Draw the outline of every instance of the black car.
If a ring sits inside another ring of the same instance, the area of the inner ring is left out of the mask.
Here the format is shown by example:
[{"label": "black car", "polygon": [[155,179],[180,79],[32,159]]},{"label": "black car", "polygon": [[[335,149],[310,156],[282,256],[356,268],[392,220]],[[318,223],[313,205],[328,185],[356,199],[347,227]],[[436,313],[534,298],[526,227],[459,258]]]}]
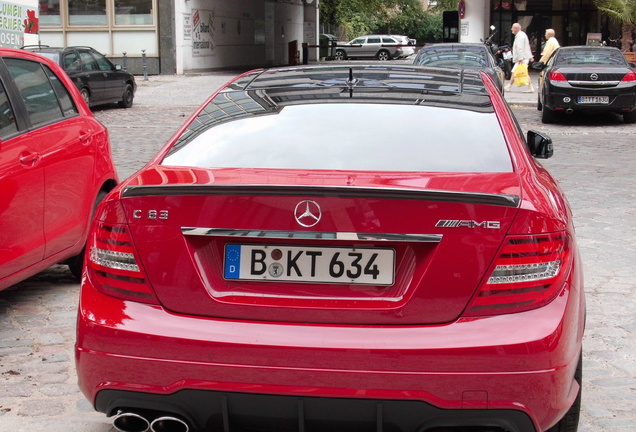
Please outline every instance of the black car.
[{"label": "black car", "polygon": [[633,64],[628,63],[621,51],[616,47],[594,46],[572,46],[558,48],[540,73],[537,109],[542,111],[542,123],[553,123],[559,113],[572,113],[576,111],[597,113],[602,112],[614,112],[622,115],[624,123],[636,123],[636,75]]},{"label": "black car", "polygon": [[72,80],[89,106],[93,106],[111,103],[116,103],[123,108],[130,108],[133,104],[133,100],[136,89],[135,77],[129,72],[122,70],[121,65],[114,65],[106,57],[90,47],[74,46],[63,48],[58,48],[39,45],[40,46],[25,46],[24,49],[40,54],[51,59],[60,65]]},{"label": "black car", "polygon": [[413,64],[418,65],[450,68],[459,69],[466,69],[483,70],[491,76],[501,93],[503,94],[504,79],[504,71],[498,66],[496,61],[486,45],[475,43],[442,43],[427,45],[421,48],[416,55]]}]

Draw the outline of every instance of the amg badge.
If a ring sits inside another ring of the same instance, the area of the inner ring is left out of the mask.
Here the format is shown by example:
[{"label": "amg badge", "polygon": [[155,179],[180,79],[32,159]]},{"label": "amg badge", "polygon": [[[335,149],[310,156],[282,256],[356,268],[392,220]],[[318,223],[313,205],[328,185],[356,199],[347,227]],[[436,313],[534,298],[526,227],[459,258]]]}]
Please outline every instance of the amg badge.
[{"label": "amg badge", "polygon": [[458,228],[462,227],[473,228],[477,228],[479,227],[491,229],[500,229],[500,221],[486,221],[480,222],[469,220],[439,220],[436,225],[436,227],[449,228]]}]

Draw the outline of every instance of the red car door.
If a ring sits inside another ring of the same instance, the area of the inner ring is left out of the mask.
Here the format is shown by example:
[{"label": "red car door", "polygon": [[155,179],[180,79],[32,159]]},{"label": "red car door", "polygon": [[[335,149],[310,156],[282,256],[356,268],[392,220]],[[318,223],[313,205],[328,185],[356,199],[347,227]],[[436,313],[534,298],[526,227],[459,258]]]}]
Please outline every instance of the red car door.
[{"label": "red car door", "polygon": [[44,249],[43,219],[44,207],[44,172],[40,149],[29,134],[18,134],[13,107],[7,97],[4,86],[0,84],[0,280],[42,260]]}]

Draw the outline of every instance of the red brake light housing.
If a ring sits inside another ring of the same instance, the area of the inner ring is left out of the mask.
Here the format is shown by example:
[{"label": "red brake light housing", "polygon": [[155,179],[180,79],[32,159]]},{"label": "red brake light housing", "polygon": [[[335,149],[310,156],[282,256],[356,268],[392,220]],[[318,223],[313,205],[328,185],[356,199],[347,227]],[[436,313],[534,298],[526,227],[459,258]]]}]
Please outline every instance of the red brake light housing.
[{"label": "red brake light housing", "polygon": [[116,199],[105,203],[100,208],[93,223],[87,246],[87,254],[86,267],[88,275],[95,288],[105,294],[124,299],[153,304],[158,304],[156,297],[139,262],[122,206]]},{"label": "red brake light housing", "polygon": [[632,70],[630,70],[622,79],[621,81],[626,82],[631,82],[636,81],[636,72]]},{"label": "red brake light housing", "polygon": [[481,284],[466,312],[465,316],[478,316],[514,313],[539,308],[549,303],[560,293],[572,265],[571,238],[566,232],[524,236],[508,236],[505,241],[488,275]]},{"label": "red brake light housing", "polygon": [[567,81],[566,77],[559,71],[557,70],[553,70],[555,71],[550,72],[549,76],[549,80],[554,81]]}]

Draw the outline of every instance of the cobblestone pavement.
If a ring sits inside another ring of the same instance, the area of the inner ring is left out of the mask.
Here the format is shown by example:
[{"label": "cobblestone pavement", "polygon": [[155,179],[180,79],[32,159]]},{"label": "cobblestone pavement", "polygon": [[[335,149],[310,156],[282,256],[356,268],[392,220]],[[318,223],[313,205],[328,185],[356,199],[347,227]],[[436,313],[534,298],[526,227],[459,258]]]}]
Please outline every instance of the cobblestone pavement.
[{"label": "cobblestone pavement", "polygon": [[[587,330],[584,343],[584,385],[580,432],[636,432],[636,350],[635,346],[636,244],[636,146],[634,140],[636,126],[623,124],[618,117],[610,115],[601,117],[571,116],[562,124],[545,126],[540,123],[540,115],[533,106],[533,94],[527,100],[511,95],[509,101],[524,130],[535,129],[549,133],[555,144],[555,156],[543,163],[561,183],[572,204],[585,270],[588,307]],[[74,333],[78,286],[64,266],[54,266],[48,270],[0,293],[0,431],[109,432],[113,430],[108,419],[93,410],[77,389],[73,358]],[[150,77],[148,81],[138,78],[139,88],[133,108],[126,110],[111,108],[97,109],[94,114],[109,128],[114,159],[122,179],[139,169],[165,142],[203,100],[234,73],[215,73],[201,76],[172,76]]]}]

